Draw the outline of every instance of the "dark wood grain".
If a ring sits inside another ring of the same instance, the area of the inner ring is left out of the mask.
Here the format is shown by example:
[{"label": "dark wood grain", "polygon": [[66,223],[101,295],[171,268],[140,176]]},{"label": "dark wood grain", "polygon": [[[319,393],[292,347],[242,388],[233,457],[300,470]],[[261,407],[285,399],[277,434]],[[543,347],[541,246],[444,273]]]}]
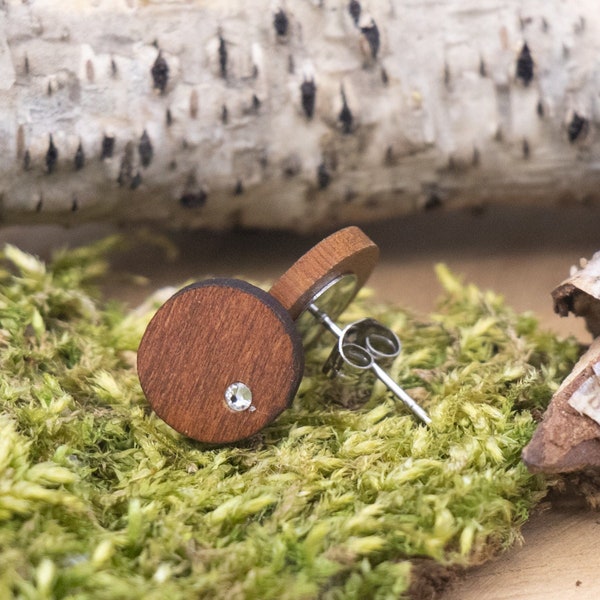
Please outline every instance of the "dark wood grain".
[{"label": "dark wood grain", "polygon": [[[214,279],[191,285],[171,297],[159,310],[149,324],[138,349],[138,373],[143,391],[158,416],[182,434],[203,442],[216,443],[229,443],[249,437],[271,422],[292,402],[303,373],[303,353],[301,340],[287,311],[267,293],[245,282],[229,279]],[[223,395],[229,384],[240,381],[252,389],[254,410],[235,412],[227,406]]]},{"label": "dark wood grain", "polygon": [[274,283],[269,293],[279,301],[289,312],[293,319],[297,318],[305,309],[316,293],[327,284],[341,275],[356,274],[357,282],[355,293],[361,288],[371,273],[379,258],[379,250],[376,244],[357,227],[347,227],[329,236],[316,245],[299,259]]}]

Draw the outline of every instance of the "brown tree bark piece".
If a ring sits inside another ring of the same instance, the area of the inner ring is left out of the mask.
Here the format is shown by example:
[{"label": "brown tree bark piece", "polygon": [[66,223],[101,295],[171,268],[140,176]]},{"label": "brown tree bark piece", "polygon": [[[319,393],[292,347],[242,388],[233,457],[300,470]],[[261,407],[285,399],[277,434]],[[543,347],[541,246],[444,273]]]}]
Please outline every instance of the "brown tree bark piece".
[{"label": "brown tree bark piece", "polygon": [[600,336],[600,253],[596,253],[589,261],[582,260],[580,269],[574,267],[570,277],[558,286],[552,293],[555,311],[565,318],[571,312],[577,316],[584,317],[588,329],[594,337]]},{"label": "brown tree bark piece", "polygon": [[[600,400],[600,361],[600,338],[596,338],[553,397],[542,421],[529,444],[525,447],[522,457],[529,469],[534,472],[555,473],[564,473],[582,470],[588,468],[600,468],[600,423],[583,413],[584,409],[600,420],[600,414],[595,407]],[[579,406],[577,410],[573,405]]]}]

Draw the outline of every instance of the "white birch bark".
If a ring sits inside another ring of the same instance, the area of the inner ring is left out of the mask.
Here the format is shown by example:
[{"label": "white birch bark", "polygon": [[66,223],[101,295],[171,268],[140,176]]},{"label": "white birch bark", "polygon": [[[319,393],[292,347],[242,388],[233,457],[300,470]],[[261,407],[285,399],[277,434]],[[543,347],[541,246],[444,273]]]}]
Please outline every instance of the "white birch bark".
[{"label": "white birch bark", "polygon": [[385,217],[437,206],[479,206],[498,201],[521,202],[592,201],[598,198],[600,170],[597,124],[600,118],[600,10],[593,0],[364,0],[353,3],[354,17],[345,0],[0,0],[0,214],[3,222],[154,221],[172,227],[284,227],[302,230]]}]

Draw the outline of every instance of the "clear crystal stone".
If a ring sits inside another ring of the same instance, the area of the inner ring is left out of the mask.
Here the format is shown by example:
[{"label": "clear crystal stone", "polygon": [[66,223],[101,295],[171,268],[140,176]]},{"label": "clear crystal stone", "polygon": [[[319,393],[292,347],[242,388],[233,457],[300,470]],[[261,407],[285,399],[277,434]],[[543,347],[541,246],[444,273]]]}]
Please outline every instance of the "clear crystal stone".
[{"label": "clear crystal stone", "polygon": [[225,400],[228,407],[233,410],[239,412],[247,410],[251,407],[252,401],[252,393],[249,387],[241,382],[235,382],[228,386],[227,390],[225,392]]}]

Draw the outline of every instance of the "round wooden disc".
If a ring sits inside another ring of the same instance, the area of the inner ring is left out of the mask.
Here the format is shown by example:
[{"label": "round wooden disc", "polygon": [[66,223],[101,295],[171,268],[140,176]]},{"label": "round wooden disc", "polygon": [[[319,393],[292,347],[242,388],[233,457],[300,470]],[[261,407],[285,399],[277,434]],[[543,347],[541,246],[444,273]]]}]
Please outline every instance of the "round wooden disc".
[{"label": "round wooden disc", "polygon": [[[188,286],[173,296],[160,308],[147,327],[138,350],[138,374],[143,391],[155,412],[174,429],[187,436],[203,442],[228,443],[249,437],[274,420],[293,400],[303,374],[303,353],[301,340],[287,311],[269,294],[245,282],[231,279],[213,279]],[[251,405],[245,410],[232,410],[225,400],[226,390],[235,383],[243,383],[252,393]]]},{"label": "round wooden disc", "polygon": [[368,278],[379,258],[379,250],[375,243],[358,228],[353,226],[342,229],[324,239],[305,254],[297,261],[274,283],[269,293],[279,301],[289,312],[293,319],[297,319],[316,295],[326,286],[334,280],[345,275],[354,275],[356,279],[355,289],[348,297],[347,303],[349,303]]}]

